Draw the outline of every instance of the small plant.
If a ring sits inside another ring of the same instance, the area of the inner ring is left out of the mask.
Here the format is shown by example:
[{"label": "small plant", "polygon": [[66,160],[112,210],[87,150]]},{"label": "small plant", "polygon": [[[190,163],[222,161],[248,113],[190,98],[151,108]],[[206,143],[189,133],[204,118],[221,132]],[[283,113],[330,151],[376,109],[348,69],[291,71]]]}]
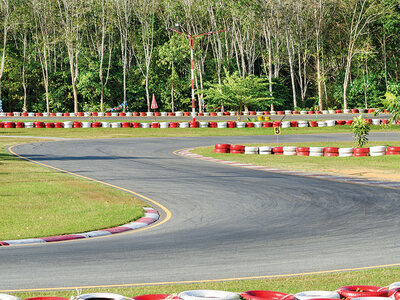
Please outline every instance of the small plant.
[{"label": "small plant", "polygon": [[370,130],[370,126],[368,121],[364,119],[362,115],[358,116],[360,117],[355,117],[353,122],[351,126],[353,133],[354,141],[356,145],[360,148],[367,144],[368,140],[367,136],[368,136]]}]

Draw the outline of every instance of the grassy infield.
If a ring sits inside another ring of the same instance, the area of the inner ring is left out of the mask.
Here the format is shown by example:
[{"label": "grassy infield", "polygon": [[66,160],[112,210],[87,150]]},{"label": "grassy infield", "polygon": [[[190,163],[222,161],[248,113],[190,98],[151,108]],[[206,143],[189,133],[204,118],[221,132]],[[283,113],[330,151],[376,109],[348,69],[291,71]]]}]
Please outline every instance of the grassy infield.
[{"label": "grassy infield", "polygon": [[[34,139],[16,140],[12,138],[0,138],[0,194],[1,198],[0,207],[2,214],[0,221],[0,239],[28,237],[89,230],[117,225],[141,216],[142,212],[140,207],[144,205],[141,201],[121,192],[93,183],[78,179],[16,159],[8,154],[4,149],[11,144],[38,141]],[[348,272],[337,272],[321,275],[309,275],[234,281],[197,283],[188,284],[115,288],[100,288],[83,290],[82,293],[98,292],[110,292],[130,296],[153,293],[178,293],[183,290],[198,289],[214,289],[230,291],[241,291],[261,289],[293,293],[306,290],[334,290],[343,285],[358,284],[378,285],[383,286],[400,280],[400,265],[392,267]],[[254,128],[248,129],[145,129],[131,130],[120,129],[0,129],[0,135],[49,136],[80,138],[84,137],[95,138],[167,136],[250,135],[273,134],[263,129]],[[267,165],[273,167],[287,167],[288,161],[295,169],[299,168],[313,170],[317,167],[328,172],[354,168],[358,173],[360,158],[345,158],[346,164],[338,164],[338,158],[327,159],[303,157],[280,157],[237,155],[234,160]],[[361,158],[366,169],[375,169],[380,172],[398,174],[399,157],[375,157],[373,158]],[[286,129],[284,134],[328,133],[349,132],[349,127],[303,128]],[[17,295],[22,298],[42,296],[58,296],[69,297],[77,293],[72,291],[44,291],[42,292],[25,292]],[[232,155],[214,155],[211,148],[196,150],[202,154],[232,160]],[[62,228],[56,226],[56,224],[63,224]],[[390,143],[390,145],[400,145],[399,143]],[[373,130],[382,130],[379,126]],[[348,146],[347,142],[339,145]],[[61,208],[60,203],[66,204]]]}]

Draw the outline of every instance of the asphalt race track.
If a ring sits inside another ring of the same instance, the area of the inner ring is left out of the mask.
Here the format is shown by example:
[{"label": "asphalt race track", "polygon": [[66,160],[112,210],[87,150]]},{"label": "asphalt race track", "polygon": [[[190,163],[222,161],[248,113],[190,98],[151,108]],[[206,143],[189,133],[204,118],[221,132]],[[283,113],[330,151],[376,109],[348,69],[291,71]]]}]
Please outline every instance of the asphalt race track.
[{"label": "asphalt race track", "polygon": [[[21,145],[12,149],[17,153],[36,161],[128,189],[146,196],[167,207],[172,213],[171,219],[163,225],[143,231],[97,239],[87,239],[68,242],[0,248],[0,290],[90,286],[120,284],[168,282],[246,277],[319,271],[361,267],[400,263],[400,243],[398,237],[400,225],[400,190],[286,175],[229,166],[177,156],[172,151],[182,148],[227,143],[275,142],[275,136],[248,137],[143,138],[98,140],[72,140]],[[281,136],[280,142],[298,142],[352,140],[352,136],[343,134],[325,135]],[[373,134],[369,136],[369,140],[400,140],[399,134]],[[165,213],[160,211],[163,219]]]}]

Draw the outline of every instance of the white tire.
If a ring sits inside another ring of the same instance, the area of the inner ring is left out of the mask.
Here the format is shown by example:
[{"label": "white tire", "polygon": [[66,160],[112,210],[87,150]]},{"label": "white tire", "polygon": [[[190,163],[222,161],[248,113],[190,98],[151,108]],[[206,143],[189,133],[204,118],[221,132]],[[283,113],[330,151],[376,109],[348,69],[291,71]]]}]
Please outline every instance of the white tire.
[{"label": "white tire", "polygon": [[353,148],[339,148],[338,152],[340,153],[338,154],[352,154],[353,152]]},{"label": "white tire", "polygon": [[272,147],[270,146],[261,146],[263,147],[259,147],[259,151],[262,152],[266,152],[264,151],[271,152],[272,151]]},{"label": "white tire", "polygon": [[345,109],[344,108],[343,113],[347,114],[351,112],[351,110],[349,109]]},{"label": "white tire", "polygon": [[380,125],[381,121],[380,119],[372,119],[372,124],[375,125]]},{"label": "white tire", "polygon": [[370,156],[382,156],[386,155],[386,152],[372,152],[371,151]]},{"label": "white tire", "polygon": [[258,116],[263,116],[264,113],[261,111],[257,111],[256,114]]},{"label": "white tire", "polygon": [[33,128],[33,122],[25,122],[24,125],[25,128]]},{"label": "white tire", "polygon": [[271,116],[272,115],[276,115],[278,113],[275,111],[270,111]]},{"label": "white tire", "polygon": [[297,127],[302,128],[310,126],[307,124],[309,123],[302,123],[297,125],[299,126]]},{"label": "white tire", "polygon": [[322,157],[324,154],[323,153],[315,152],[310,152],[309,156],[318,157]]},{"label": "white tire", "polygon": [[118,115],[118,113],[114,112],[112,113],[111,114],[112,117],[117,117]]},{"label": "white tire", "polygon": [[370,147],[370,152],[382,152],[386,151],[386,146],[374,146]]},{"label": "white tire", "polygon": [[[0,112],[0,117],[6,117],[6,113],[4,112]],[[29,115],[29,114],[33,114],[32,113],[28,113],[28,115],[29,116],[34,116],[34,113],[33,115]]]},{"label": "white tire", "polygon": [[336,113],[335,110],[328,110],[329,114],[335,114]]},{"label": "white tire", "polygon": [[77,115],[74,113],[70,113],[70,117],[75,117]]},{"label": "white tire", "polygon": [[223,112],[217,112],[217,116],[223,116]]},{"label": "white tire", "polygon": [[168,114],[167,112],[162,112],[160,113],[161,117],[165,117],[169,115]]},{"label": "white tire", "polygon": [[113,122],[112,124],[111,122],[111,128],[120,128],[121,127],[121,123],[117,122]]},{"label": "white tire", "polygon": [[326,127],[327,125],[328,124],[324,121],[319,121],[321,122],[317,122],[319,128],[320,127]]},{"label": "white tire", "polygon": [[395,282],[389,285],[389,290],[391,290],[395,288],[400,287],[400,282]]},{"label": "white tire", "polygon": [[296,148],[298,147],[295,146],[284,146],[283,149],[284,153],[285,151],[296,152]]},{"label": "white tire", "polygon": [[323,153],[324,151],[324,147],[310,147],[309,149],[311,154],[311,152],[319,153]]},{"label": "white tire", "polygon": [[324,114],[324,115],[329,113],[329,111],[328,110],[324,110],[323,109],[322,114]]},{"label": "white tire", "polygon": [[339,153],[339,157],[351,157],[354,155],[351,153]]},{"label": "white tire", "polygon": [[179,128],[188,128],[189,126],[188,122],[183,122],[179,123]]},{"label": "white tire", "polygon": [[292,113],[292,111],[290,110],[286,110],[284,111],[286,116],[287,115],[293,114]]},{"label": "white tire", "polygon": [[97,299],[101,298],[101,299],[120,300],[125,300],[132,299],[118,294],[108,293],[92,293],[90,294],[84,294],[77,297],[77,299],[87,300],[92,299]]},{"label": "white tire", "polygon": [[262,128],[262,122],[254,122],[254,127],[257,128]]},{"label": "white tire", "polygon": [[204,112],[204,116],[207,117],[211,114],[208,112]]},{"label": "white tire", "polygon": [[[110,123],[108,122],[102,122],[102,127],[105,128],[109,128],[110,127]],[[65,122],[64,125],[65,127]]]},{"label": "white tire", "polygon": [[141,123],[141,127],[144,128],[150,128],[150,123]]},{"label": "white tire", "polygon": [[282,121],[281,123],[282,127],[285,126],[289,126],[290,128],[291,123],[290,125],[290,121]]},{"label": "white tire", "polygon": [[283,155],[290,156],[296,156],[297,155],[296,151],[285,151],[284,150]]},{"label": "white tire", "polygon": [[4,294],[0,293],[0,299],[3,300],[20,300],[20,298],[18,298],[18,297],[6,294]]},{"label": "white tire", "polygon": [[291,127],[289,123],[289,125],[284,124],[286,125],[282,125],[281,128],[290,128]]},{"label": "white tire", "polygon": [[104,117],[104,112],[98,112],[98,117]]},{"label": "white tire", "polygon": [[60,112],[56,113],[57,118],[58,117],[62,117],[63,115],[63,113],[58,113]]},{"label": "white tire", "polygon": [[236,115],[236,111],[230,111],[230,116],[235,116]]},{"label": "white tire", "polygon": [[316,298],[327,298],[338,299],[341,297],[340,296],[337,292],[327,291],[304,291],[306,292],[301,292],[294,295],[295,297],[296,298],[300,300],[306,300]]},{"label": "white tire", "polygon": [[300,115],[306,115],[309,113],[306,111],[300,111]]},{"label": "white tire", "polygon": [[84,117],[90,117],[91,115],[91,113],[89,112],[84,112]]},{"label": "white tire", "polygon": [[146,116],[152,117],[154,114],[153,112],[146,112]]},{"label": "white tire", "polygon": [[246,123],[244,122],[237,122],[236,124],[237,128],[245,128],[246,127]]},{"label": "white tire", "polygon": [[209,122],[199,122],[199,127],[202,128],[208,128],[209,126]]},{"label": "white tire", "polygon": [[217,299],[226,300],[234,300],[239,299],[239,295],[236,293],[214,290],[192,290],[190,291],[186,291],[179,293],[178,297],[185,300],[219,300]]},{"label": "white tire", "polygon": [[227,128],[227,122],[218,122],[217,124],[217,128]]},{"label": "white tire", "polygon": [[328,127],[332,127],[336,125],[336,121],[334,120],[330,120],[326,121],[326,123]]},{"label": "white tire", "polygon": [[251,152],[257,152],[260,150],[258,149],[260,148],[256,147],[245,146],[245,152],[248,152],[246,151]]},{"label": "white tire", "polygon": [[175,113],[175,116],[180,117],[184,116],[183,115],[183,112],[179,111]]},{"label": "white tire", "polygon": [[82,128],[91,128],[91,122],[82,122]]},{"label": "white tire", "polygon": [[252,151],[246,151],[243,153],[248,154],[258,154],[258,152]]},{"label": "white tire", "polygon": [[259,154],[262,155],[270,155],[273,153],[270,151],[263,151],[261,152],[260,150]]},{"label": "white tire", "polygon": [[160,122],[160,128],[169,128],[169,124],[171,123],[167,122]]}]

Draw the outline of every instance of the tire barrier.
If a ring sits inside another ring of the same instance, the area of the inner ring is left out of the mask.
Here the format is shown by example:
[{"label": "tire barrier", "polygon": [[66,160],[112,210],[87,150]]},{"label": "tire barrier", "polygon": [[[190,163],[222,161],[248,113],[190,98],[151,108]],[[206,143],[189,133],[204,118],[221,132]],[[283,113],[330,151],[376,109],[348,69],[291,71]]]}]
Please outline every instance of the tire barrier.
[{"label": "tire barrier", "polygon": [[[294,146],[274,147],[269,146],[255,147],[239,145],[219,144],[215,144],[214,153],[257,154],[269,155],[271,154],[278,155],[296,156],[333,157],[354,157],[373,156],[396,155],[400,155],[400,147],[375,146],[364,148],[350,148],[328,147],[298,147]],[[243,153],[242,147],[244,147],[244,151]]]},{"label": "tire barrier", "polygon": [[360,285],[354,285],[352,286],[347,286],[341,287],[336,291],[343,297],[349,299],[364,297],[388,297],[389,291],[387,288],[383,287],[372,286]]},{"label": "tire barrier", "polygon": [[[251,300],[329,300],[341,299],[351,300],[397,300],[396,296],[400,288],[398,281],[389,286],[389,289],[385,287],[358,285],[340,287],[335,291],[306,291],[295,294],[289,294],[276,291],[262,290],[252,290],[238,293],[218,290],[190,290],[181,292],[178,294],[148,294],[135,296],[132,298],[118,294],[110,293],[93,293],[73,296],[69,299],[80,300],[126,300],[130,299],[141,300],[156,300],[171,299],[194,300],[234,300],[238,299]],[[69,298],[53,297],[37,297],[33,298],[27,298],[24,300],[66,300]],[[12,295],[0,293],[0,300],[22,300]]]},{"label": "tire barrier", "polygon": [[329,291],[303,291],[305,292],[301,292],[294,295],[295,298],[299,300],[307,300],[320,298],[331,299],[340,299],[340,296],[338,292],[334,291],[335,292]]},{"label": "tire barrier", "polygon": [[239,294],[230,292],[215,290],[192,290],[190,291],[185,291],[178,294],[178,297],[185,300],[215,300],[219,299],[228,300],[234,300],[239,299]]},{"label": "tire barrier", "polygon": [[[326,121],[269,121],[263,122],[259,121],[255,122],[241,122],[237,121],[219,122],[179,122],[153,122],[149,123],[129,122],[81,122],[77,121],[73,122],[57,122],[65,124],[63,126],[59,125],[58,127],[52,122],[47,123],[38,121],[34,122],[26,122],[0,121],[0,128],[32,128],[29,124],[33,123],[34,128],[95,128],[104,127],[121,128],[168,128],[161,124],[179,124],[175,126],[169,126],[169,128],[248,128],[268,128],[273,127],[292,128],[317,127],[336,126],[351,125],[353,121],[351,120],[328,120]],[[382,119],[384,120],[379,120],[381,125],[388,124],[388,120]],[[66,125],[66,123],[73,124],[72,126]],[[54,124],[54,127],[51,126],[46,124]],[[141,125],[132,126],[136,123]],[[400,125],[400,120],[396,124]]]}]

